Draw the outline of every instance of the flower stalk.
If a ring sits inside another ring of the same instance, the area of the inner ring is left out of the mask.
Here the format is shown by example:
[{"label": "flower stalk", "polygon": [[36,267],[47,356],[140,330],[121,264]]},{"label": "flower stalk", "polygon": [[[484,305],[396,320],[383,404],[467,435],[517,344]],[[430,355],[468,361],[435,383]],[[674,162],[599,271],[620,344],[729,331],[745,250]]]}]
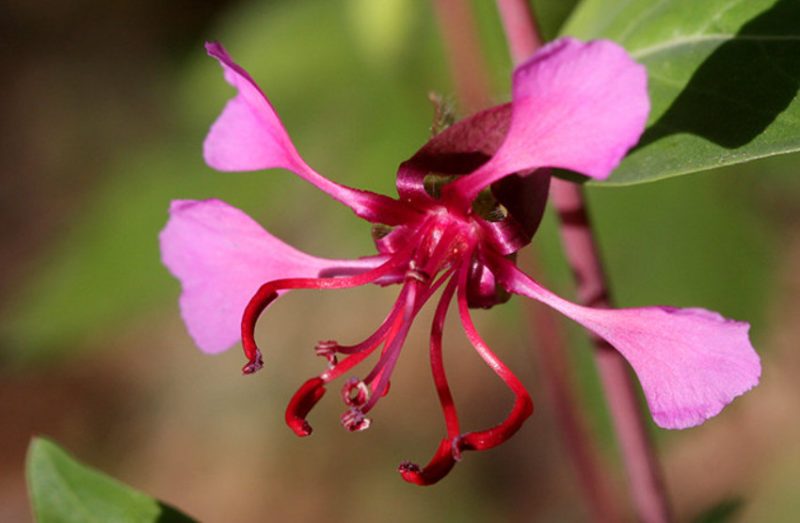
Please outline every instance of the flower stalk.
[{"label": "flower stalk", "polygon": [[[631,375],[624,358],[605,341],[591,333],[596,364],[606,397],[625,466],[632,496],[639,519],[646,523],[665,523],[671,521],[669,505],[664,488],[660,466],[646,428]],[[560,231],[566,255],[575,275],[579,302],[586,306],[604,308],[612,306],[606,277],[587,210],[584,194],[580,185],[554,178],[551,183],[550,197],[560,221]],[[527,0],[496,0],[513,60],[517,65],[530,57],[542,44],[532,8]]]}]

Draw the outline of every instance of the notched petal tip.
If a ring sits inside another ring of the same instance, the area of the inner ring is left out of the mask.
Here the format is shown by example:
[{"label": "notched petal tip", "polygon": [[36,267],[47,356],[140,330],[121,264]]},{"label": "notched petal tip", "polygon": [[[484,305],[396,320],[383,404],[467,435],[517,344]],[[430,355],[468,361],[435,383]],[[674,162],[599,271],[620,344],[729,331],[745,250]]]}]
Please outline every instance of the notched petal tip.
[{"label": "notched petal tip", "polygon": [[304,437],[312,434],[312,428],[306,419],[308,415],[313,408],[325,394],[326,390],[324,386],[325,381],[318,377],[310,379],[304,383],[292,397],[287,407],[285,415],[285,420],[290,429],[299,437]]},{"label": "notched petal tip", "polygon": [[256,241],[272,238],[243,213],[219,200],[173,200],[169,208],[169,220],[159,236],[162,262],[181,283],[183,291],[180,300],[181,313],[190,335],[202,351],[211,354],[219,353],[233,346],[239,338],[238,322],[248,296],[264,274],[263,261],[258,263],[243,255],[242,245],[253,245]]},{"label": "notched petal tip", "polygon": [[658,426],[668,429],[682,429],[697,426],[720,413],[732,401],[757,385],[761,374],[760,359],[749,339],[749,324],[727,319],[716,313],[702,309],[664,309],[672,318],[672,332],[682,336],[680,346],[672,346],[673,358],[678,364],[668,365],[666,372],[656,372],[638,355],[628,358],[640,379],[655,422]]},{"label": "notched petal tip", "polygon": [[[695,327],[711,330],[707,340],[709,346],[704,353],[697,353],[685,359],[686,363],[679,379],[680,390],[665,390],[665,385],[658,382],[658,378],[645,371],[637,371],[655,422],[661,428],[677,430],[698,426],[718,414],[735,399],[758,385],[762,370],[760,359],[749,339],[750,324],[728,319],[714,312],[703,309],[677,309],[665,308],[665,311],[680,318],[682,322],[688,321],[707,325]],[[674,384],[670,389],[678,389]]]},{"label": "notched petal tip", "polygon": [[640,382],[655,422],[663,428],[682,429],[698,425],[718,414],[732,401],[758,384],[761,373],[760,359],[749,339],[749,324],[728,319],[715,312],[698,308],[650,307],[619,309],[595,309],[570,303],[547,290],[505,260],[495,257],[494,261],[502,283],[509,291],[542,301],[590,330],[610,344],[629,362]]}]

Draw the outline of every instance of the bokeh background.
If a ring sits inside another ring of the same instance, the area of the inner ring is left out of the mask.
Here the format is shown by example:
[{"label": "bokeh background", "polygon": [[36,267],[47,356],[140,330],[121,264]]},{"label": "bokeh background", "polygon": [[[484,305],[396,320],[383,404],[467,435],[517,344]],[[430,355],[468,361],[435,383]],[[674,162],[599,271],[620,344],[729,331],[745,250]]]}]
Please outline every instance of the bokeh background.
[{"label": "bokeh background", "polygon": [[[483,334],[530,388],[539,409],[517,436],[498,449],[468,456],[444,482],[427,490],[404,484],[393,469],[404,459],[426,463],[444,431],[428,370],[426,342],[430,313],[419,320],[396,372],[391,394],[382,401],[370,430],[352,436],[339,427],[335,387],[312,414],[315,435],[301,441],[282,425],[283,408],[296,387],[323,367],[312,348],[318,339],[357,340],[369,334],[396,297],[392,288],[291,294],[261,320],[259,335],[267,348],[265,371],[246,380],[238,373],[243,359],[238,349],[214,358],[196,351],[181,322],[177,307],[178,285],[160,264],[157,241],[170,199],[219,197],[249,212],[278,236],[313,254],[347,258],[371,252],[369,228],[345,209],[283,171],[220,175],[202,164],[201,144],[206,131],[232,92],[202,48],[205,39],[219,39],[267,91],[308,163],[339,182],[392,194],[395,168],[429,137],[432,115],[429,90],[455,98],[441,36],[431,5],[415,0],[316,0],[101,1],[8,0],[0,12],[0,51],[4,65],[0,111],[0,521],[30,521],[23,472],[24,454],[31,435],[47,435],[90,464],[205,521],[585,521],[587,516],[543,386],[534,351],[542,338],[525,323],[526,308],[516,299],[491,311],[476,313]],[[764,360],[762,384],[702,427],[681,432],[654,431],[679,520],[690,522],[720,503],[740,521],[795,521],[800,513],[800,355],[798,351],[800,294],[800,182],[797,157],[787,156],[644,186],[588,190],[618,305],[665,304],[706,307],[752,323],[752,337]],[[506,413],[511,399],[455,327],[446,332],[446,361],[466,428],[490,425]],[[581,402],[621,501],[624,483],[586,343],[575,328],[563,322]],[[506,101],[511,68],[492,2],[474,1],[480,40],[498,102]],[[568,297],[572,289],[550,214],[534,242],[538,278]],[[546,35],[554,35],[574,1],[535,1]]]}]

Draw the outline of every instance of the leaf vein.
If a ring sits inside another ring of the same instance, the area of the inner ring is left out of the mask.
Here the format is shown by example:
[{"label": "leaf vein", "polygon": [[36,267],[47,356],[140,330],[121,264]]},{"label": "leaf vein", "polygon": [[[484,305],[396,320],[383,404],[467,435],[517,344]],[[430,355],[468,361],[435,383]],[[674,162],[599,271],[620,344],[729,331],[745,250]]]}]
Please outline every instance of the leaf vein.
[{"label": "leaf vein", "polygon": [[664,42],[630,52],[635,59],[641,59],[679,47],[704,43],[722,43],[730,41],[773,42],[800,42],[800,35],[743,35],[719,33],[700,35],[696,34]]},{"label": "leaf vein", "polygon": [[668,0],[660,0],[647,9],[643,11],[635,18],[627,26],[619,35],[616,39],[620,42],[624,42],[625,40],[641,22],[645,20],[661,9]]},{"label": "leaf vein", "polygon": [[696,32],[694,36],[698,36],[701,35],[712,26],[716,24],[719,20],[731,10],[735,7],[741,4],[744,0],[735,0],[724,8],[719,11],[705,24]]}]

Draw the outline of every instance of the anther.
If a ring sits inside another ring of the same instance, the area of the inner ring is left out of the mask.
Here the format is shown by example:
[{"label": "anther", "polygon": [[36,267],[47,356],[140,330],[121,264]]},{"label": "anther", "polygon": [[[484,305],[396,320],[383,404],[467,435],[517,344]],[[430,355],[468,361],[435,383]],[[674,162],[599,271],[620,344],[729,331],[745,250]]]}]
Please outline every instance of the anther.
[{"label": "anther", "polygon": [[369,399],[370,393],[369,389],[365,383],[360,379],[356,377],[351,377],[343,385],[341,392],[344,403],[350,407],[359,408],[366,404]]},{"label": "anther", "polygon": [[365,416],[362,411],[357,408],[350,408],[342,415],[340,421],[344,428],[351,432],[360,432],[369,428],[371,424],[371,419],[366,417]]},{"label": "anther", "polygon": [[252,374],[260,370],[263,366],[263,358],[261,352],[257,349],[255,349],[255,357],[249,362],[243,366],[242,370],[243,374],[247,375]]},{"label": "anther", "polygon": [[417,464],[410,461],[404,461],[399,464],[398,468],[398,472],[404,475],[411,474],[416,475],[421,472],[421,467]]},{"label": "anther", "polygon": [[324,357],[328,362],[331,368],[335,366],[338,362],[336,354],[336,350],[339,346],[337,342],[332,340],[319,341],[315,346],[315,354],[318,356]]},{"label": "anther", "polygon": [[430,276],[424,271],[418,268],[417,267],[413,260],[409,264],[409,268],[405,275],[406,279],[413,279],[423,284],[427,284],[430,280]]},{"label": "anther", "polygon": [[431,460],[424,468],[410,461],[404,461],[399,465],[398,470],[405,481],[422,486],[432,485],[440,480],[450,472],[456,462],[451,450],[453,443],[448,439],[441,440],[441,442],[435,454]]}]

